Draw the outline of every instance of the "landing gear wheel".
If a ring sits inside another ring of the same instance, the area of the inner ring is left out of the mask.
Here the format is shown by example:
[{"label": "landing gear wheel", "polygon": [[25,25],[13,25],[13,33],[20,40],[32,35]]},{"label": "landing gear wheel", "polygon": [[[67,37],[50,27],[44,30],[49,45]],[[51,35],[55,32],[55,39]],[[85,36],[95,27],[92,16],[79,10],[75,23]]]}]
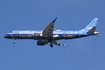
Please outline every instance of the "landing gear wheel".
[{"label": "landing gear wheel", "polygon": [[53,44],[50,44],[50,47],[53,47]]},{"label": "landing gear wheel", "polygon": [[13,44],[15,44],[15,39],[13,39]]},{"label": "landing gear wheel", "polygon": [[15,42],[12,43],[15,44]]}]

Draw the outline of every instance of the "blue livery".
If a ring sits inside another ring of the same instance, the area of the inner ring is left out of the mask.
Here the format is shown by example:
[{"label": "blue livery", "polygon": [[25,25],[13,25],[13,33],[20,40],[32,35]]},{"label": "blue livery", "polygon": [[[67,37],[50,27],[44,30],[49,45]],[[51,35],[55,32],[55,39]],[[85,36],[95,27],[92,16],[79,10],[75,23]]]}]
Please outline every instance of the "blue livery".
[{"label": "blue livery", "polygon": [[72,39],[79,38],[89,36],[97,36],[98,37],[99,32],[95,32],[96,27],[98,19],[99,18],[95,18],[88,24],[90,25],[86,26],[86,28],[76,31],[68,31],[58,30],[54,30],[54,24],[57,18],[57,17],[51,22],[50,22],[48,26],[43,30],[19,30],[11,31],[11,32],[6,34],[4,37],[4,38],[13,39],[14,41],[13,43],[15,44],[15,40],[18,39],[31,39],[38,40],[37,43],[37,45],[43,46],[49,43],[50,43],[50,47],[53,47],[53,44],[60,46],[64,46],[67,44],[62,44],[55,41],[63,39],[67,40],[68,39]]}]

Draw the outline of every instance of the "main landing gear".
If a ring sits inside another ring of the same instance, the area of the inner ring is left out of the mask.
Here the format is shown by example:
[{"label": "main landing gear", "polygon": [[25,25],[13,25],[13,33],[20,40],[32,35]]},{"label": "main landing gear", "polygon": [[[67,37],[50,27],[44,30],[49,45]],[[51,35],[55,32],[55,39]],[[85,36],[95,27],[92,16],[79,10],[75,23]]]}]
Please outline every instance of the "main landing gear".
[{"label": "main landing gear", "polygon": [[13,44],[15,44],[15,39],[13,39]]},{"label": "main landing gear", "polygon": [[50,47],[53,47],[53,44],[50,44]]}]

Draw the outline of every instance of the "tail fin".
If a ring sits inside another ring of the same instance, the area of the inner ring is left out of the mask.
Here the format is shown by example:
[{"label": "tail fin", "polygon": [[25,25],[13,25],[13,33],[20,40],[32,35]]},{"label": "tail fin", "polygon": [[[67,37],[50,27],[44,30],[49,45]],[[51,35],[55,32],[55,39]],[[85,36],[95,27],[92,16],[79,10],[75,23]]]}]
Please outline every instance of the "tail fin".
[{"label": "tail fin", "polygon": [[84,32],[89,33],[94,33],[95,31],[98,19],[99,18],[95,18],[87,25],[89,26],[85,26],[87,27],[83,29]]}]

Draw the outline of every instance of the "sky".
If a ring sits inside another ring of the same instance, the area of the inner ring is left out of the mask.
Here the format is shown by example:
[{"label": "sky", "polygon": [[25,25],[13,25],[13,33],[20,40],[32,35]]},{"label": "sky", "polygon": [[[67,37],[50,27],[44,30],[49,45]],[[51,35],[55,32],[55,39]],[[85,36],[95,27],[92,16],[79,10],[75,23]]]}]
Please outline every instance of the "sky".
[{"label": "sky", "polygon": [[[104,42],[105,36],[105,31],[104,33],[105,27],[105,0],[0,0],[0,70],[105,70],[105,40]],[[67,41],[67,46],[58,46],[54,45],[51,49],[50,44],[48,44],[44,46],[37,46],[37,41],[32,39],[28,40],[16,40],[16,42],[14,45],[12,39],[5,39],[4,36],[7,33],[14,30],[44,30],[46,27],[55,17],[58,17],[55,23],[55,29],[68,30],[79,30],[85,28],[91,20],[95,18],[99,18],[99,19],[96,30],[100,33],[99,35],[100,37],[91,36],[77,39],[63,40],[57,41],[61,43],[66,43]]]}]

